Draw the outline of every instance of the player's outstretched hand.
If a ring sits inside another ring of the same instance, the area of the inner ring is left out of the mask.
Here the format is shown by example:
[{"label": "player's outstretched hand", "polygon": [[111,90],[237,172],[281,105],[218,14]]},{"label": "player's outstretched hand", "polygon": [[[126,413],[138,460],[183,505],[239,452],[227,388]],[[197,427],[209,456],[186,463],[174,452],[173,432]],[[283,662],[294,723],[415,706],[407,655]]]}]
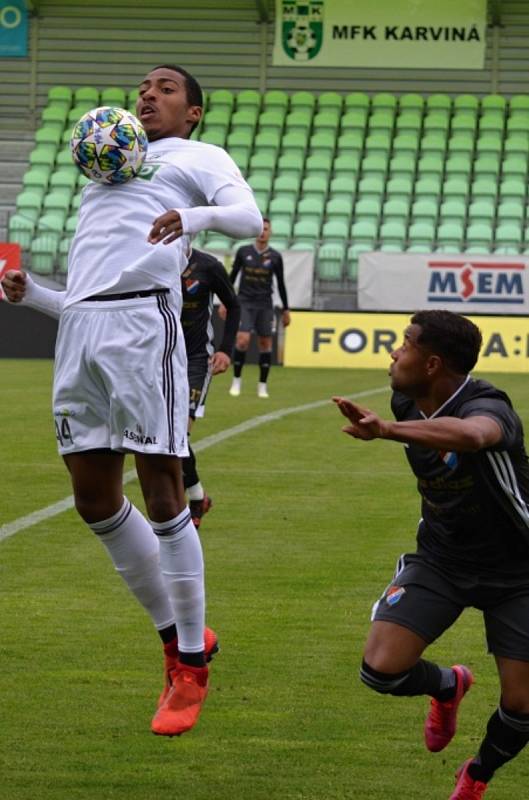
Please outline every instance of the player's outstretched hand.
[{"label": "player's outstretched hand", "polygon": [[231,363],[230,357],[225,353],[221,351],[215,352],[210,361],[211,369],[213,375],[224,373],[229,367]]},{"label": "player's outstretched hand", "polygon": [[383,420],[379,417],[375,413],[356,404],[344,397],[335,396],[332,399],[336,404],[344,417],[349,420],[350,424],[342,428],[343,432],[355,438],[367,441],[377,438],[384,438],[386,434],[388,423]]},{"label": "player's outstretched hand", "polygon": [[16,303],[21,302],[25,295],[27,278],[25,273],[21,270],[8,270],[2,278],[1,283],[6,296],[9,302]]},{"label": "player's outstretched hand", "polygon": [[148,237],[148,241],[153,244],[157,244],[161,241],[166,245],[173,242],[183,234],[182,223],[179,212],[175,210],[171,210],[166,212],[154,220],[153,225]]}]

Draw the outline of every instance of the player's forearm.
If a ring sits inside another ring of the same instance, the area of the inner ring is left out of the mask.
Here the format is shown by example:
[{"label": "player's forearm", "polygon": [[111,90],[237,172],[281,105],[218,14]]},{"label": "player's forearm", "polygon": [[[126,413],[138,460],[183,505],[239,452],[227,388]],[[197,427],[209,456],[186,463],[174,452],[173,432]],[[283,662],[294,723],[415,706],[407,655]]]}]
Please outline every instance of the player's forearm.
[{"label": "player's forearm", "polygon": [[53,290],[42,286],[33,281],[27,276],[25,296],[21,302],[23,306],[34,308],[54,318],[58,319],[61,315],[63,308],[65,296],[66,292]]},{"label": "player's forearm", "polygon": [[415,444],[428,448],[442,450],[454,450],[458,452],[474,452],[497,443],[501,438],[501,430],[498,424],[493,419],[476,417],[463,420],[454,418],[444,417],[445,418],[410,421],[385,421],[382,438],[408,444]]},{"label": "player's forearm", "polygon": [[249,189],[228,186],[218,191],[215,197],[215,205],[181,209],[177,209],[181,216],[184,234],[194,235],[204,230],[213,230],[234,238],[245,238],[256,237],[261,233],[263,224],[261,214]]},{"label": "player's forearm", "polygon": [[231,356],[234,347],[236,335],[238,330],[240,318],[240,307],[237,301],[236,303],[226,307],[227,311],[222,340],[219,350]]}]

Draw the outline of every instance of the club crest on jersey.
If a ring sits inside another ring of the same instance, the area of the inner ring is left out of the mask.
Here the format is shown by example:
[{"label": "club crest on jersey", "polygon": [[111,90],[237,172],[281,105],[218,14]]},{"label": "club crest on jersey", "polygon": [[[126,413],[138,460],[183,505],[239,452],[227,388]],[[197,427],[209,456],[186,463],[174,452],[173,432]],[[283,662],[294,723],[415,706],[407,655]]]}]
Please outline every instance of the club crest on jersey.
[{"label": "club crest on jersey", "polygon": [[189,294],[193,294],[197,292],[200,286],[200,282],[199,280],[187,279],[185,282],[186,290]]},{"label": "club crest on jersey", "polygon": [[406,592],[406,589],[403,587],[395,586],[391,586],[386,593],[386,603],[390,606],[395,606],[401,599]]},{"label": "club crest on jersey", "polygon": [[458,458],[456,453],[451,451],[440,451],[439,455],[443,461],[451,470],[455,470],[458,465]]}]

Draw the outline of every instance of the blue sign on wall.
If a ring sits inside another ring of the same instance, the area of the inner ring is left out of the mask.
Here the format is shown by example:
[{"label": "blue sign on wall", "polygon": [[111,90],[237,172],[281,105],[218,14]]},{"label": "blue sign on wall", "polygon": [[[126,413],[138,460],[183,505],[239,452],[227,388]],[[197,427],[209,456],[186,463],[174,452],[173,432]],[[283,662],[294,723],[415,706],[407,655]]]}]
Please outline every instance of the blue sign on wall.
[{"label": "blue sign on wall", "polygon": [[25,0],[0,0],[0,57],[26,57],[28,54],[28,12],[26,7]]}]

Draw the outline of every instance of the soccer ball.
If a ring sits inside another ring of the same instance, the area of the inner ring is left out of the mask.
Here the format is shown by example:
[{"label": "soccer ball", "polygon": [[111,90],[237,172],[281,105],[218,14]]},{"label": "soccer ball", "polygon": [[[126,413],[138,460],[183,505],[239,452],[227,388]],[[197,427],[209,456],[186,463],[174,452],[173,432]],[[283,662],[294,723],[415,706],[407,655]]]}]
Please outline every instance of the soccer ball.
[{"label": "soccer ball", "polygon": [[89,111],[82,116],[73,129],[70,144],[73,160],[83,174],[93,181],[103,184],[122,184],[134,178],[140,170],[146,155],[148,144],[146,133],[140,121],[130,112],[119,107],[102,106]]}]

